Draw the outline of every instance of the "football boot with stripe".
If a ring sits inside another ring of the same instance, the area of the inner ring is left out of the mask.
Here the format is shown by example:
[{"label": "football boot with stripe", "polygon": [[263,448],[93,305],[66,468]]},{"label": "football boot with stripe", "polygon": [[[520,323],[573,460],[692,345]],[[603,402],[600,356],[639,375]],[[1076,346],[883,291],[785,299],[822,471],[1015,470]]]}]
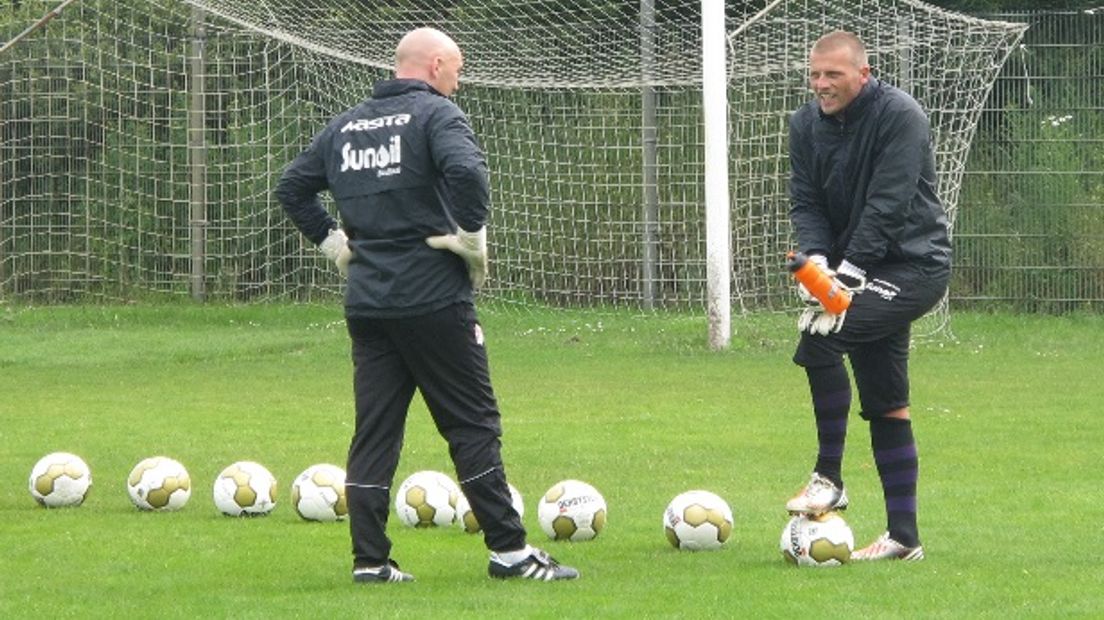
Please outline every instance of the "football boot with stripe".
[{"label": "football boot with stripe", "polygon": [[889,532],[885,533],[868,546],[853,552],[851,556],[851,561],[871,561],[888,560],[919,561],[924,559],[923,546],[909,547],[891,538]]},{"label": "football boot with stripe", "polygon": [[413,575],[402,571],[394,561],[389,561],[386,565],[379,567],[370,567],[354,568],[353,573],[353,580],[357,583],[381,583],[414,581]]},{"label": "football boot with stripe", "polygon": [[534,548],[529,556],[515,564],[507,565],[495,559],[490,560],[488,571],[491,577],[502,579],[528,579],[540,581],[546,581],[575,579],[579,577],[579,572],[574,568],[561,565],[542,550]]},{"label": "football boot with stripe", "polygon": [[796,495],[787,502],[786,509],[792,515],[803,514],[815,516],[832,511],[841,511],[846,509],[849,503],[845,489],[836,486],[831,480],[815,472],[811,476],[810,482]]}]

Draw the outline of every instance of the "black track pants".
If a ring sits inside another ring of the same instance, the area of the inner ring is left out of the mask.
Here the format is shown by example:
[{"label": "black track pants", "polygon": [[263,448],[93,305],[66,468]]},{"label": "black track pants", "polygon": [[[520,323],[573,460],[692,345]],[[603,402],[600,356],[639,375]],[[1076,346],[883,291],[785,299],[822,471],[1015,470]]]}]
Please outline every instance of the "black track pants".
[{"label": "black track pants", "polygon": [[421,392],[439,432],[447,441],[458,479],[485,534],[486,547],[499,552],[524,547],[526,531],[512,505],[500,455],[501,421],[490,379],[482,332],[472,304],[459,303],[423,316],[400,318],[347,318],[347,325],[352,342],[356,419],[348,456],[346,484],[354,558],[357,565],[379,565],[390,557],[391,543],[385,533],[390,501],[390,490],[400,457],[407,412],[416,388]]}]

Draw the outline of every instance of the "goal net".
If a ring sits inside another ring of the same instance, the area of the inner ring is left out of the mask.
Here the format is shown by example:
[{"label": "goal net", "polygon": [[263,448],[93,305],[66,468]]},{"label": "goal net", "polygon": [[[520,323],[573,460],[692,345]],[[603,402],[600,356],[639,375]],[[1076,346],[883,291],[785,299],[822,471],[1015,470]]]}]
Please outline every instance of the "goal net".
[{"label": "goal net", "polygon": [[[489,156],[493,203],[489,233],[493,267],[484,298],[515,305],[701,309],[706,303],[700,0],[593,1],[589,0],[488,0],[353,2],[314,0],[82,0],[14,44],[0,58],[0,295],[35,301],[124,301],[147,296],[179,296],[238,301],[332,298],[342,290],[339,277],[286,221],[270,193],[278,174],[330,117],[369,95],[373,81],[390,76],[396,42],[408,29],[429,24],[451,33],[465,51],[465,72],[457,101],[468,114]],[[997,71],[1023,31],[1021,26],[964,17],[909,0],[776,1],[727,3],[733,302],[743,310],[784,309],[794,304],[781,257],[793,243],[787,218],[787,116],[808,97],[804,65],[811,42],[830,28],[851,28],[867,41],[876,74],[913,92],[933,116],[942,196],[953,220],[965,157],[979,112]],[[2,10],[2,37],[10,39],[58,4],[29,0]]]}]

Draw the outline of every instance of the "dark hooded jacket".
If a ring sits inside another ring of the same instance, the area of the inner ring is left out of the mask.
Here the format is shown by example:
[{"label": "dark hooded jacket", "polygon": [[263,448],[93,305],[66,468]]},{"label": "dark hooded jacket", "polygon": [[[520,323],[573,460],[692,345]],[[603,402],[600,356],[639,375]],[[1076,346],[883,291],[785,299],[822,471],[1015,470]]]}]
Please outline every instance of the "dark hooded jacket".
[{"label": "dark hooded jacket", "polygon": [[321,204],[318,194],[327,189],[334,199],[354,257],[350,263],[345,304],[347,317],[404,317],[430,313],[453,303],[472,300],[471,284],[463,260],[452,252],[430,248],[425,242],[426,237],[454,232],[457,227],[474,232],[486,223],[490,200],[486,159],[465,115],[454,103],[420,80],[398,79],[376,83],[372,97],[334,118],[284,171],[274,194],[298,229],[315,244],[320,243],[337,224]]},{"label": "dark hooded jacket", "polygon": [[865,270],[886,263],[910,262],[932,276],[943,274],[950,269],[951,255],[947,218],[936,191],[937,183],[929,120],[917,102],[903,91],[872,77],[848,107],[838,116],[824,115],[815,99],[797,110],[790,120],[791,215],[800,251],[827,255],[832,266],[845,259]]}]

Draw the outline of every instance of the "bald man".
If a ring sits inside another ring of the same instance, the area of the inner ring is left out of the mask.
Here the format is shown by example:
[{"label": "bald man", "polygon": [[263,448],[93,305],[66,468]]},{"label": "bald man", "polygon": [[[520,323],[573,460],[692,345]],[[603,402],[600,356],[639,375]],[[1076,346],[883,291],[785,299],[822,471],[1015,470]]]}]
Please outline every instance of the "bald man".
[{"label": "bald man", "polygon": [[[352,349],[356,422],[348,454],[346,487],[353,552],[353,581],[360,583],[387,583],[413,580],[391,557],[391,541],[386,535],[391,487],[398,465],[408,409],[416,389],[421,393],[439,432],[447,441],[460,485],[481,527],[491,556],[487,571],[493,577],[547,581],[578,578],[578,572],[526,543],[526,532],[512,502],[500,454],[501,418],[490,379],[483,333],[473,305],[473,290],[482,285],[487,269],[485,229],[490,202],[486,159],[465,115],[448,97],[457,92],[464,57],[455,41],[439,30],[421,27],[406,34],[396,47],[395,78],[375,83],[372,97],[334,118],[285,170],[274,193],[293,223],[347,278],[345,313]],[[321,191],[330,191],[340,215],[341,227],[318,200]]]},{"label": "bald man", "polygon": [[851,32],[834,30],[814,43],[809,56],[809,82],[814,98],[795,112],[790,121],[791,217],[800,250],[855,293],[850,308],[839,314],[830,313],[799,287],[798,293],[809,305],[799,316],[800,339],[793,360],[806,371],[818,439],[818,453],[809,483],[785,505],[789,512],[817,515],[849,506],[841,468],[852,396],[850,378],[842,358],[848,356],[861,404],[860,416],[869,423],[874,460],[881,480],[887,517],[887,529],[874,542],[852,554],[853,561],[921,560],[924,556],[917,527],[916,494],[919,464],[910,418],[908,365],[911,323],[929,311],[945,294],[951,270],[951,253],[946,216],[938,196],[931,132],[926,114],[910,95],[872,76],[863,42]]}]

